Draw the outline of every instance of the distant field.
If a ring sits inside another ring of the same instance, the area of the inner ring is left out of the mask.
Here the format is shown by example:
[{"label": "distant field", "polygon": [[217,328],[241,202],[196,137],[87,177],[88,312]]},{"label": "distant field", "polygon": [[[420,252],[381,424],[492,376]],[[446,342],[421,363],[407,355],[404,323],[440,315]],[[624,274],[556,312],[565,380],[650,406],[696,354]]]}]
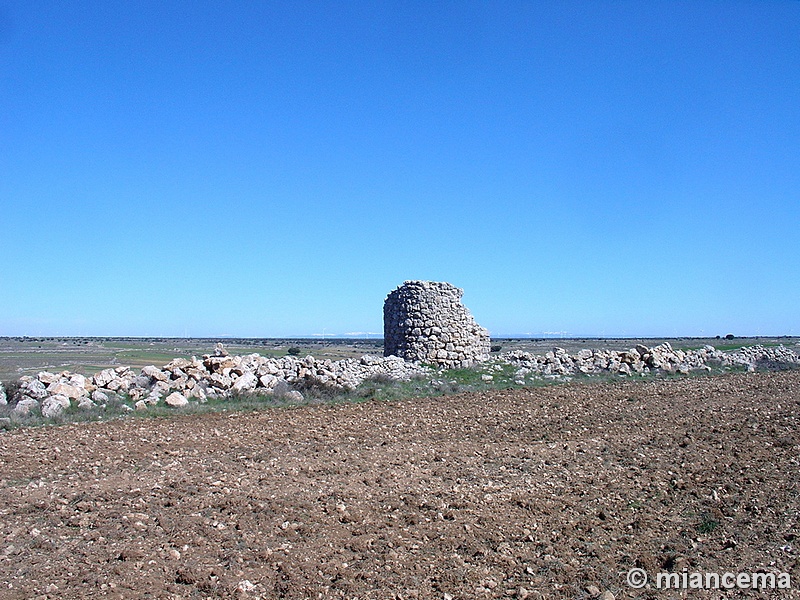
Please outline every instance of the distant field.
[{"label": "distant field", "polygon": [[301,356],[312,354],[316,357],[336,359],[359,356],[367,353],[382,354],[382,340],[259,339],[240,339],[218,340],[214,339],[136,338],[17,338],[2,337],[0,341],[0,381],[12,380],[26,374],[34,374],[42,370],[57,371],[68,370],[85,374],[91,374],[110,366],[129,366],[139,368],[148,365],[162,366],[177,356],[187,358],[213,353],[216,343],[221,341],[232,354],[258,353],[265,356],[285,356],[291,346],[300,348]]},{"label": "distant field", "polygon": [[[0,381],[8,381],[44,370],[57,372],[65,370],[87,374],[91,374],[111,366],[128,366],[139,368],[148,365],[162,366],[176,357],[202,356],[213,352],[216,343],[221,341],[232,354],[258,353],[265,356],[284,356],[292,346],[299,348],[301,357],[310,354],[318,358],[336,360],[368,354],[381,355],[383,351],[383,339],[247,339],[171,338],[83,338],[61,337],[23,338],[0,337]],[[726,350],[754,344],[800,346],[800,337],[762,337],[758,338],[737,338],[730,340],[710,338],[622,339],[575,338],[571,339],[494,339],[491,344],[502,347],[500,351],[519,350],[542,353],[561,346],[571,352],[586,348],[627,349],[641,343],[650,347],[668,340],[676,349],[700,348],[707,343]]]}]

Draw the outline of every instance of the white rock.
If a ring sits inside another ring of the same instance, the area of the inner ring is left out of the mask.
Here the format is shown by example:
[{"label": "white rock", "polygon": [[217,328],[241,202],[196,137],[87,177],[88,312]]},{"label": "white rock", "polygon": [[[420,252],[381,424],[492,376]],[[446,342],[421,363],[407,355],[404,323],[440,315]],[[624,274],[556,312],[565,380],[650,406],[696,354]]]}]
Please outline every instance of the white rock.
[{"label": "white rock", "polygon": [[86,395],[86,390],[70,383],[63,383],[60,382],[51,384],[47,387],[47,391],[52,395],[62,395],[72,399],[77,399],[85,395]]},{"label": "white rock", "polygon": [[81,398],[78,402],[78,408],[85,410],[89,410],[96,407],[96,404],[87,396]]},{"label": "white rock", "polygon": [[99,387],[108,387],[108,383],[109,384],[117,378],[117,372],[113,369],[109,368],[101,371],[95,374],[93,379],[95,384]]},{"label": "white rock", "polygon": [[285,399],[292,402],[303,402],[304,398],[301,392],[294,390],[287,392],[284,396]]},{"label": "white rock", "polygon": [[175,408],[179,408],[188,405],[188,400],[181,394],[177,392],[173,392],[173,393],[166,397],[165,402],[168,406]]},{"label": "white rock", "polygon": [[35,399],[24,395],[17,403],[11,413],[16,416],[25,416],[29,414],[33,411],[39,409],[39,402]]},{"label": "white rock", "polygon": [[74,386],[80,389],[86,389],[86,379],[84,375],[78,374],[72,374],[69,379],[69,383]]},{"label": "white rock", "polygon": [[148,406],[148,403],[143,400],[138,400],[134,405],[135,410],[141,411],[146,410],[147,410]]},{"label": "white rock", "polygon": [[109,383],[104,386],[111,391],[116,391],[120,390],[127,391],[131,385],[126,381],[128,380],[118,378],[113,378]]},{"label": "white rock", "polygon": [[35,379],[29,379],[21,378],[20,394],[36,400],[42,400],[49,395],[43,383]]},{"label": "white rock", "polygon": [[278,378],[271,374],[263,374],[259,379],[262,386],[268,390],[272,390],[278,382]]},{"label": "white rock", "polygon": [[108,395],[104,392],[100,390],[96,390],[92,393],[91,397],[94,402],[101,404],[108,403],[109,399]]},{"label": "white rock", "polygon": [[225,390],[229,389],[233,383],[231,377],[227,375],[223,375],[218,373],[213,373],[208,380],[209,384],[220,389]]},{"label": "white rock", "polygon": [[45,371],[37,373],[37,379],[47,386],[51,384],[56,383],[60,380],[60,376],[50,372]]},{"label": "white rock", "polygon": [[160,397],[164,396],[170,391],[170,387],[168,383],[164,381],[156,381],[156,382],[150,392],[150,395]]},{"label": "white rock", "polygon": [[207,400],[207,396],[205,391],[203,387],[197,384],[189,393],[189,397],[195,398],[198,402],[205,403]]},{"label": "white rock", "polygon": [[168,378],[168,376],[156,367],[151,365],[150,366],[146,366],[141,370],[142,374],[152,379],[159,381],[166,381]]},{"label": "white rock", "polygon": [[0,406],[4,406],[7,405],[7,395],[4,387],[1,381],[0,383]]},{"label": "white rock", "polygon": [[236,393],[245,393],[252,392],[255,388],[258,382],[259,381],[254,373],[247,371],[233,382],[232,391]]},{"label": "white rock", "polygon": [[185,375],[167,382],[163,382],[169,384],[169,389],[180,391],[187,389],[189,379]]},{"label": "white rock", "polygon": [[55,417],[63,413],[66,409],[70,407],[70,400],[67,396],[60,394],[56,394],[46,398],[42,401],[41,408],[42,416],[49,418]]}]

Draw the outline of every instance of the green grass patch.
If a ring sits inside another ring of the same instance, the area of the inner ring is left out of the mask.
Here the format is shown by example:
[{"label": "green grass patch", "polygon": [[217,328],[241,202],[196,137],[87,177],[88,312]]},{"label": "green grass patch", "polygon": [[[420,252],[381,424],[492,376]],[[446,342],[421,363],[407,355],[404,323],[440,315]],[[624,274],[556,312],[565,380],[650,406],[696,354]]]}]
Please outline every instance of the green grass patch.
[{"label": "green grass patch", "polygon": [[709,534],[716,530],[719,526],[720,522],[708,514],[703,513],[699,522],[696,527],[698,533],[705,535]]}]

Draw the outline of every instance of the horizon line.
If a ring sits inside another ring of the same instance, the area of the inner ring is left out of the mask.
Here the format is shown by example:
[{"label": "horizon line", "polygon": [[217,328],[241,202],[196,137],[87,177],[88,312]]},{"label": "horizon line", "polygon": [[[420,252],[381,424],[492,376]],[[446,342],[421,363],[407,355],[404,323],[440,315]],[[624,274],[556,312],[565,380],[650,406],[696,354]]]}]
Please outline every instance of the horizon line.
[{"label": "horizon line", "polygon": [[[384,335],[375,333],[343,334],[314,333],[305,335],[263,336],[206,335],[198,336],[152,335],[64,335],[60,334],[20,335],[0,335],[0,339],[148,339],[171,340],[307,340],[311,341],[330,340],[384,340]],[[587,334],[583,335],[561,335],[557,333],[544,332],[542,333],[530,333],[490,334],[490,339],[547,340],[582,340],[587,339],[610,340],[639,339],[753,339],[768,338],[800,338],[800,335],[788,334],[758,334],[736,335],[732,334],[718,335],[631,335],[627,334],[621,335],[614,334],[610,335]]]}]

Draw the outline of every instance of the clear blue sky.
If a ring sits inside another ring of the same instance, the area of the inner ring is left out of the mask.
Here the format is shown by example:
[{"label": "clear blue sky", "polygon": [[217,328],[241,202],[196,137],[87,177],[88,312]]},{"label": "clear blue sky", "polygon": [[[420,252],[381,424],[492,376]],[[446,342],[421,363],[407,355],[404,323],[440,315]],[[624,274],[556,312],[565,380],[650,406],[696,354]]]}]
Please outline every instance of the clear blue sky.
[{"label": "clear blue sky", "polygon": [[465,289],[464,302],[494,335],[562,331],[570,335],[800,334],[800,2],[790,0],[438,2],[236,2],[0,0],[0,335],[281,336],[382,331],[382,303],[387,293],[407,279],[447,280]]}]

